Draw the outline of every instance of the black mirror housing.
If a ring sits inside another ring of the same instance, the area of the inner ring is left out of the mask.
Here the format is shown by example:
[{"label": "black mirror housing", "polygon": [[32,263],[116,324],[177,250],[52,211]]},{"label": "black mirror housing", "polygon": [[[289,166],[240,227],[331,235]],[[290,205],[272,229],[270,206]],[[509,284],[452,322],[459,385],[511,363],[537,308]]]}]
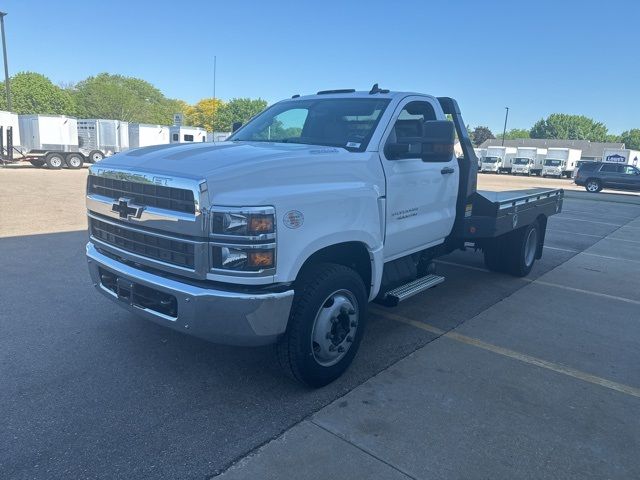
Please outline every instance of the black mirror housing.
[{"label": "black mirror housing", "polygon": [[396,143],[392,143],[385,146],[384,151],[386,158],[390,160],[397,160],[406,157],[410,150],[410,145],[408,144]]},{"label": "black mirror housing", "polygon": [[425,121],[423,125],[422,146],[422,150],[421,157],[424,162],[445,162],[450,160],[454,153],[455,133],[454,122],[448,121],[433,120],[435,121]]}]

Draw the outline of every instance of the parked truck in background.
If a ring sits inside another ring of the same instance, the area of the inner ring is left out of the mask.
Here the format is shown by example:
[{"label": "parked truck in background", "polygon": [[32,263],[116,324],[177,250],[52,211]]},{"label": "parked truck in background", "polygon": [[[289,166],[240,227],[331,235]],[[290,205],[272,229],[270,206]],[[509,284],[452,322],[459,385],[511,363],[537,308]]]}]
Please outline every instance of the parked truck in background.
[{"label": "parked truck in background", "polygon": [[482,162],[481,172],[506,173],[511,173],[513,159],[517,151],[516,147],[493,146],[489,146],[487,149],[486,154]]},{"label": "parked truck in background", "polygon": [[[87,185],[89,240],[86,251],[90,275],[97,290],[123,307],[162,325],[215,342],[238,345],[276,344],[277,357],[285,370],[298,380],[314,387],[325,385],[341,375],[354,358],[366,327],[368,302],[375,301],[390,307],[445,280],[435,273],[434,259],[470,245],[483,251],[488,269],[525,277],[543,252],[547,218],[562,209],[563,192],[555,189],[497,192],[477,192],[477,160],[456,101],[450,98],[382,90],[375,84],[371,91],[335,90],[291,98],[274,104],[235,132],[227,142],[180,144],[128,150],[90,167]],[[460,139],[463,157],[454,156],[455,131]]]},{"label": "parked truck in background", "polygon": [[130,148],[137,148],[141,147],[166,144],[170,143],[170,126],[135,123],[129,123],[129,144]]},{"label": "parked truck in background", "polygon": [[535,175],[541,175],[544,160],[547,153],[547,149],[534,147],[518,147],[515,157],[512,163],[512,174]]},{"label": "parked truck in background", "polygon": [[542,177],[554,176],[559,178],[563,177],[571,178],[576,166],[582,155],[582,151],[578,149],[564,148],[549,148],[543,164],[542,173]]},{"label": "parked truck in background", "polygon": [[482,161],[486,155],[487,149],[485,148],[474,148],[474,152],[478,160],[478,170],[480,170],[482,166]]}]

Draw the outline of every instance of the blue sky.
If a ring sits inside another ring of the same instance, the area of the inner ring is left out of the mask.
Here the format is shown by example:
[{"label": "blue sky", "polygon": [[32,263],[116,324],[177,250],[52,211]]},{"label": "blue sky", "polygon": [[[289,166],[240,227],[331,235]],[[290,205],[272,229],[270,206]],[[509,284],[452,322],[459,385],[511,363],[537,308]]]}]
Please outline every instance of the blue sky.
[{"label": "blue sky", "polygon": [[[581,1],[411,1],[267,1],[63,0],[5,0],[0,7],[5,11],[10,74],[26,70],[42,72],[56,82],[74,82],[103,71],[141,77],[153,83],[168,96],[194,102],[213,93],[213,55],[217,56],[217,97],[224,99],[235,97],[261,97],[271,102],[299,93],[303,94],[331,88],[368,89],[376,81],[384,88],[415,91],[458,98],[466,123],[486,125],[501,132],[505,106],[510,106],[509,127],[527,128],[540,118],[554,112],[583,114],[605,123],[613,133],[640,126],[640,3],[635,0]],[[64,33],[72,25],[75,34]]]}]

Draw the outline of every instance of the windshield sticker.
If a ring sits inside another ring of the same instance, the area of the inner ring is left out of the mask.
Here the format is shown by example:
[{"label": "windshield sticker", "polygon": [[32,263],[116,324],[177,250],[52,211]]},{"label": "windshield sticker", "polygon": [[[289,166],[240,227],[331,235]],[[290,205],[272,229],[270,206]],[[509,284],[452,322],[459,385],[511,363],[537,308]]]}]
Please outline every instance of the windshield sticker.
[{"label": "windshield sticker", "polygon": [[348,142],[346,145],[347,148],[360,148],[361,144],[362,143],[352,142]]}]

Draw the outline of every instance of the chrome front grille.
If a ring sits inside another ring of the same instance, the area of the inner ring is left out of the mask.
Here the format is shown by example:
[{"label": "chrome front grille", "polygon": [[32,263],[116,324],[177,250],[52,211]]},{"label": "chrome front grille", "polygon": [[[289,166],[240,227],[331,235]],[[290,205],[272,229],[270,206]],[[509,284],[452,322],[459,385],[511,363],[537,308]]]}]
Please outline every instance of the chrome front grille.
[{"label": "chrome front grille", "polygon": [[185,189],[151,183],[147,183],[124,180],[103,176],[89,175],[87,188],[89,194],[95,194],[114,199],[127,198],[140,205],[173,211],[192,214],[196,214],[196,204],[193,191],[189,189]]},{"label": "chrome front grille", "polygon": [[196,244],[190,241],[171,238],[163,235],[118,225],[117,223],[103,221],[91,216],[90,221],[91,236],[104,243],[125,251],[164,263],[192,270],[196,270]]}]

